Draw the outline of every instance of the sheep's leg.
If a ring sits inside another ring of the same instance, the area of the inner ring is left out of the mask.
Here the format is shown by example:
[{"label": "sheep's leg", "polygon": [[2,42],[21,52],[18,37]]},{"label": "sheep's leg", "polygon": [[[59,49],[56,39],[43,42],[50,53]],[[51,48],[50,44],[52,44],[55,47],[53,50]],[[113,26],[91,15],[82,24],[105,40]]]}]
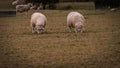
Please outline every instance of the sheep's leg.
[{"label": "sheep's leg", "polygon": [[69,32],[73,32],[71,31],[72,27],[70,26],[69,26]]},{"label": "sheep's leg", "polygon": [[34,24],[30,25],[32,26],[32,33],[35,33],[35,25]]},{"label": "sheep's leg", "polygon": [[86,29],[83,27],[81,31],[82,32]]},{"label": "sheep's leg", "polygon": [[82,33],[84,29],[83,25],[82,27],[81,25],[81,31],[80,32]]},{"label": "sheep's leg", "polygon": [[35,33],[35,30],[34,29],[36,28],[32,27],[32,33]]},{"label": "sheep's leg", "polygon": [[77,29],[75,27],[74,31],[75,29],[75,33],[78,33]]}]

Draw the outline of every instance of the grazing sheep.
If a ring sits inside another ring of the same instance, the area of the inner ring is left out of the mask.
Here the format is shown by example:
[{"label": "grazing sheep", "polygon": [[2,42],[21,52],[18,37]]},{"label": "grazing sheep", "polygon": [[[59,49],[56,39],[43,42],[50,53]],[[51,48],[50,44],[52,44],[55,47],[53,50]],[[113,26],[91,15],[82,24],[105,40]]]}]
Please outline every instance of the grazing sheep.
[{"label": "grazing sheep", "polygon": [[19,0],[14,0],[12,3],[12,5],[18,5],[19,4]]},{"label": "grazing sheep", "polygon": [[36,5],[34,5],[29,9],[38,10],[42,9],[42,5],[38,6]]},{"label": "grazing sheep", "polygon": [[30,8],[31,9],[37,10],[37,6],[35,5]]},{"label": "grazing sheep", "polygon": [[35,12],[37,13],[33,13],[31,17],[31,20],[30,23],[31,21],[32,33],[34,33],[36,28],[37,33],[42,33],[43,32],[46,25],[47,20],[46,16],[41,13]]},{"label": "grazing sheep", "polygon": [[21,12],[19,13],[26,12],[26,15],[30,9],[31,6],[32,8],[32,4],[30,3],[29,3],[25,5],[17,5],[16,8],[16,12]]},{"label": "grazing sheep", "polygon": [[74,28],[76,33],[81,32],[83,31],[84,23],[85,19],[84,19],[83,15],[77,12],[70,12],[67,17],[67,25],[69,28],[71,33],[71,29]]}]

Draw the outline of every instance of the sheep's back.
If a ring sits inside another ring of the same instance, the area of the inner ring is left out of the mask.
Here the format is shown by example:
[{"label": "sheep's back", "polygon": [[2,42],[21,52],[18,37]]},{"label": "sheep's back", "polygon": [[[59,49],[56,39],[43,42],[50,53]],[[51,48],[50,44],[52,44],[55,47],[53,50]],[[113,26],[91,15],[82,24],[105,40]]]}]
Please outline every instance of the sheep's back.
[{"label": "sheep's back", "polygon": [[31,22],[35,24],[39,24],[46,23],[46,18],[43,14],[39,13],[34,13],[31,17]]},{"label": "sheep's back", "polygon": [[84,18],[83,15],[77,12],[72,12],[68,14],[67,19],[67,23],[70,24],[68,23],[73,24],[74,24],[78,22],[82,22],[83,23],[84,22]]}]

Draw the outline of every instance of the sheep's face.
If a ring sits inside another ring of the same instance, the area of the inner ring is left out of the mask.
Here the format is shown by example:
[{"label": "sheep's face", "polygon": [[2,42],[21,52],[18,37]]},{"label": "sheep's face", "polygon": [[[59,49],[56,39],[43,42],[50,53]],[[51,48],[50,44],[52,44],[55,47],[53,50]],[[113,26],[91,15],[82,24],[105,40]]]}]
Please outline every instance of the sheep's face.
[{"label": "sheep's face", "polygon": [[81,25],[82,26],[76,27],[76,32],[82,32],[82,30],[83,26]]},{"label": "sheep's face", "polygon": [[40,25],[37,25],[36,28],[38,33],[42,33],[44,31],[44,27]]}]

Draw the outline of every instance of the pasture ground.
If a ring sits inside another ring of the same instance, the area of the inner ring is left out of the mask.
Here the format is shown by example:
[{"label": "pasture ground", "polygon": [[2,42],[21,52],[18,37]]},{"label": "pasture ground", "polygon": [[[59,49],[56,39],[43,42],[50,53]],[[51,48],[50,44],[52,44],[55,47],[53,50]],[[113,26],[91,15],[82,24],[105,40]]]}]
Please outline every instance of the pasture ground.
[{"label": "pasture ground", "polygon": [[[42,10],[37,12],[41,12],[46,15],[48,20],[45,31],[43,34],[32,34],[31,32],[30,21],[30,17],[33,12],[36,12],[31,10],[28,14],[28,15],[18,13],[16,17],[1,17],[0,20],[0,68],[119,68],[120,66],[120,35],[119,37],[120,29],[120,10],[114,11],[116,12],[111,12],[108,10],[91,10],[85,9],[87,10],[81,9],[83,10]],[[74,32],[70,33],[67,29],[66,22],[66,18],[67,14],[72,11],[77,11],[81,13],[85,16],[86,20],[85,25],[85,29],[83,33],[75,34]]]},{"label": "pasture ground", "polygon": [[78,12],[80,12],[85,16],[86,20],[85,26],[85,30],[83,33],[75,34],[73,31],[72,33],[68,32],[66,25],[66,18],[67,14],[72,10],[64,11],[66,10],[43,10],[39,12],[41,12],[47,16],[48,20],[46,28],[44,33],[42,34],[33,34],[31,33],[30,22],[29,23],[31,14],[35,11],[30,11],[27,17],[24,13],[20,14],[16,14],[18,15],[15,17],[10,17],[0,18],[0,68],[29,68],[79,68],[119,68],[120,66],[120,35],[119,37],[120,29],[120,12],[119,10],[115,12],[96,10],[78,10]]}]

